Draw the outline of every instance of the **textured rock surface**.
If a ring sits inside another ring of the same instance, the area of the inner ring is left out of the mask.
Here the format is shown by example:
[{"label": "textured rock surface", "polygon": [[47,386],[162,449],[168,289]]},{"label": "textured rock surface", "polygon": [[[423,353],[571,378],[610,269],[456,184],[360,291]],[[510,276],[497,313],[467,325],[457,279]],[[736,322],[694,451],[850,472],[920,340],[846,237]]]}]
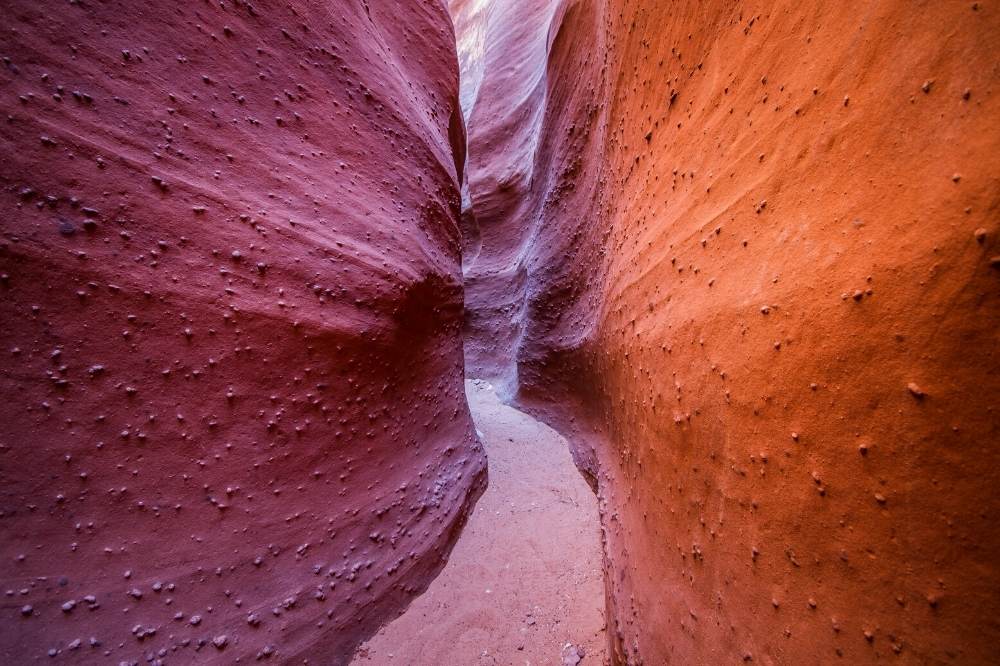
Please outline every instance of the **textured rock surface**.
[{"label": "textured rock surface", "polygon": [[361,1],[326,3],[5,3],[1,42],[0,294],[4,362],[0,368],[0,557],[4,596],[0,661],[11,664],[47,660],[50,650],[61,662],[245,662],[261,656],[287,662],[342,663],[359,641],[400,610],[440,567],[460,522],[485,482],[484,458],[472,428],[462,384],[459,186],[464,144],[453,33],[443,2],[386,3]]},{"label": "textured rock surface", "polygon": [[577,461],[598,483],[606,543],[609,610],[616,660],[634,663],[872,663],[886,658],[907,663],[990,663],[1000,634],[997,509],[1000,294],[1000,188],[999,7],[993,2],[944,3],[688,2],[522,0],[457,4],[459,29],[474,25],[483,36],[482,61],[462,65],[482,73],[471,110],[469,180],[481,244],[467,269],[471,371],[504,379],[518,401],[571,435]]}]

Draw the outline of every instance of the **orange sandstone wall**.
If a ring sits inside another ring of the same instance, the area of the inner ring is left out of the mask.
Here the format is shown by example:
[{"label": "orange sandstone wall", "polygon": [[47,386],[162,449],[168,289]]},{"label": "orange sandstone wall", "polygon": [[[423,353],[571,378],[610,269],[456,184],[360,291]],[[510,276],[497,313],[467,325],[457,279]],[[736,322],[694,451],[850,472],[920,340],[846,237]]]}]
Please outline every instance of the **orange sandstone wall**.
[{"label": "orange sandstone wall", "polygon": [[0,35],[0,336],[0,575],[3,593],[0,663],[230,663],[269,659],[276,663],[347,663],[354,646],[404,607],[440,568],[460,524],[485,481],[484,458],[469,417],[463,386],[459,212],[464,140],[452,26],[442,2],[13,2],[4,3]]},{"label": "orange sandstone wall", "polygon": [[[994,662],[1000,611],[998,501],[1000,397],[1000,5],[994,2],[684,2],[519,0],[486,12],[483,76],[470,115],[469,183],[482,246],[467,272],[471,368],[504,381],[515,400],[571,433],[577,461],[597,486],[601,500],[613,645],[618,663],[841,663],[984,664]],[[512,112],[538,123],[512,123]]]}]

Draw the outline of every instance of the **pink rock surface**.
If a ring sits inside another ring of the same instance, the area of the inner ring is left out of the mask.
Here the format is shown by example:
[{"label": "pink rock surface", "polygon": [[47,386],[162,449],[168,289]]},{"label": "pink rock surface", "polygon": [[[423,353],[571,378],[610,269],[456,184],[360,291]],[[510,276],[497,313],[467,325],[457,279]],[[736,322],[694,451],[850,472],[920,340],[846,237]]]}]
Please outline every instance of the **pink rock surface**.
[{"label": "pink rock surface", "polygon": [[343,663],[357,643],[402,609],[442,565],[457,529],[485,482],[485,466],[463,393],[459,211],[464,142],[452,28],[442,2],[224,3],[34,2],[6,2],[0,44],[0,152],[0,308],[4,362],[0,369],[0,575],[3,593],[0,663],[34,663],[55,655],[59,663],[230,663],[268,657],[281,662]]},{"label": "pink rock surface", "polygon": [[482,72],[470,118],[469,184],[481,245],[467,267],[468,357],[473,370],[506,382],[506,394],[568,435],[577,461],[598,487],[606,544],[610,632],[615,663],[671,664],[993,663],[1000,632],[998,497],[1000,361],[1000,282],[997,215],[1000,198],[1000,101],[997,84],[1000,13],[995,3],[672,2],[638,0],[490,0],[455,4],[485,38],[480,63],[463,61],[464,71]]},{"label": "pink rock surface", "polygon": [[462,104],[470,131],[467,174],[472,210],[465,215],[475,217],[474,231],[465,233],[465,283],[468,302],[475,305],[467,311],[466,357],[471,375],[512,378],[517,369],[513,361],[524,330],[527,284],[525,257],[537,250],[529,245],[535,237],[531,214],[537,202],[531,194],[542,185],[535,176],[546,177],[544,165],[538,164],[547,92],[546,60],[550,30],[562,10],[559,2],[506,2],[454,0],[450,6],[456,26],[462,75]]}]

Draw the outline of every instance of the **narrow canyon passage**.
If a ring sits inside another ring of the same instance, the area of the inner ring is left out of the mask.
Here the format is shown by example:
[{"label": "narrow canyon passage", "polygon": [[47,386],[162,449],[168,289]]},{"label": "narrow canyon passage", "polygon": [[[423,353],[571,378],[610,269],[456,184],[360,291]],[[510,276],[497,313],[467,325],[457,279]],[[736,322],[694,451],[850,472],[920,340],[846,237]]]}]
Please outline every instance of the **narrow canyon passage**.
[{"label": "narrow canyon passage", "polygon": [[435,666],[447,664],[490,665],[603,664],[607,644],[597,499],[573,463],[565,440],[556,432],[522,412],[500,403],[490,383],[473,379],[466,383],[472,414],[484,442],[488,458],[489,484],[462,532],[443,571],[401,617],[392,622],[359,649],[354,666]]},{"label": "narrow canyon passage", "polygon": [[996,665],[1000,630],[1000,151],[1000,0],[819,2],[808,0],[254,0],[166,3],[5,0],[0,29],[0,443],[0,664],[415,666],[985,665]]}]

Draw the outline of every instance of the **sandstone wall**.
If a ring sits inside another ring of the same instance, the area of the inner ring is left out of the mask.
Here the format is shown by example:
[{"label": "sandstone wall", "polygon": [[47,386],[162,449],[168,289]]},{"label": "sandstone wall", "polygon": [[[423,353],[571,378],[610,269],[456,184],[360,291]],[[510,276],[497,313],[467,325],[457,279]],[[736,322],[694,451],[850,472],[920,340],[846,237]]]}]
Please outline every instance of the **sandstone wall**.
[{"label": "sandstone wall", "polygon": [[4,3],[0,51],[0,153],[0,309],[4,362],[0,366],[0,566],[4,593],[0,662],[102,662],[231,663],[269,657],[276,662],[345,663],[355,645],[403,607],[439,569],[462,520],[485,483],[485,461],[469,416],[463,389],[459,216],[464,137],[452,27],[443,2],[13,2]]},{"label": "sandstone wall", "polygon": [[514,398],[571,435],[578,463],[596,483],[602,504],[611,628],[619,663],[734,663],[991,663],[1000,634],[997,509],[1000,286],[1000,101],[1000,7],[990,2],[684,2],[524,0],[497,4],[486,38],[482,79],[470,118],[469,183],[482,246],[467,272],[471,369],[503,379]]}]

